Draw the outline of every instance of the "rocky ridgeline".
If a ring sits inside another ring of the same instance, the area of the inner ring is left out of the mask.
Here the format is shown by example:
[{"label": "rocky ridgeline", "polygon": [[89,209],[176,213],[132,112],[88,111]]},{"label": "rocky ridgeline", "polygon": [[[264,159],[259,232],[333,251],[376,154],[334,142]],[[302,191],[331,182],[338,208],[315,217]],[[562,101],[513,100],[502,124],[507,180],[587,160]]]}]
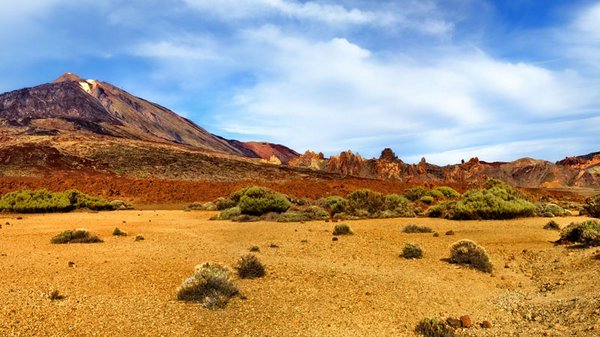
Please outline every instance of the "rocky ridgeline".
[{"label": "rocky ridgeline", "polygon": [[418,164],[407,164],[397,157],[390,148],[383,150],[379,158],[366,159],[351,151],[346,151],[326,159],[322,153],[307,151],[302,155],[289,161],[290,166],[307,168],[349,176],[405,182],[411,184],[455,184],[463,186],[482,183],[489,178],[498,178],[517,186],[534,188],[543,187],[564,187],[571,186],[600,188],[600,153],[592,156],[573,157],[555,164],[547,161],[524,158],[511,162],[496,162],[492,163],[481,161],[476,157],[470,159],[454,165],[440,166],[428,163],[424,157]]}]

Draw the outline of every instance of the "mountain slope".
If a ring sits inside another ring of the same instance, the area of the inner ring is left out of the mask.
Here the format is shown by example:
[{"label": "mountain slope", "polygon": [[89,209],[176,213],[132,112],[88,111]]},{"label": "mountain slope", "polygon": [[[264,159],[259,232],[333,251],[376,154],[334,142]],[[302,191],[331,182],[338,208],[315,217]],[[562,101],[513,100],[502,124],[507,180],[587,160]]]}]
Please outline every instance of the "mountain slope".
[{"label": "mountain slope", "polygon": [[64,133],[81,132],[153,142],[174,143],[192,146],[199,149],[248,157],[258,157],[249,151],[245,152],[231,145],[225,140],[210,133],[188,120],[163,107],[132,95],[108,83],[92,80],[83,80],[76,75],[68,73],[60,77],[52,83],[14,91],[0,95],[0,123],[13,128],[14,133],[31,135],[40,134],[58,135]]}]

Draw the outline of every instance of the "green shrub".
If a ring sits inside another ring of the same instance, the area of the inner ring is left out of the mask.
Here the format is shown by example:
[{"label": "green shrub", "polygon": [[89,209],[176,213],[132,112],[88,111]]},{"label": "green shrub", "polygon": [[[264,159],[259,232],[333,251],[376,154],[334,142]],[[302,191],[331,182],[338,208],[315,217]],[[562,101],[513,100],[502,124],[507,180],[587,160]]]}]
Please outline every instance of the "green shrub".
[{"label": "green shrub", "polygon": [[426,216],[434,218],[451,218],[451,211],[453,208],[455,203],[453,202],[441,202],[441,203],[429,207],[426,212]]},{"label": "green shrub", "polygon": [[487,184],[488,188],[481,190],[473,190],[468,192],[463,195],[463,199],[455,203],[452,209],[449,213],[452,219],[461,220],[494,219],[510,219],[520,217],[529,217],[535,215],[536,208],[534,204],[524,199],[514,190],[508,185],[492,178]]},{"label": "green shrub", "polygon": [[198,202],[194,202],[184,207],[185,212],[186,211],[199,210],[203,210],[203,204]]},{"label": "green shrub", "polygon": [[548,230],[559,230],[561,229],[559,224],[556,221],[552,220],[551,219],[543,228],[543,229]]},{"label": "green shrub", "polygon": [[319,220],[323,220],[329,218],[329,214],[323,209],[317,206],[310,206],[303,209],[294,211],[289,210],[282,214],[277,217],[276,221],[281,222],[297,222]]},{"label": "green shrub", "polygon": [[600,221],[592,220],[587,220],[580,223],[572,223],[561,231],[561,240],[575,243],[579,243],[583,245],[588,247],[593,246],[600,246]]},{"label": "green shrub", "polygon": [[350,228],[347,224],[341,223],[343,224],[336,224],[334,227],[334,229],[332,234],[336,236],[343,235],[349,235],[353,234]]},{"label": "green shrub", "polygon": [[347,211],[347,200],[342,197],[338,196],[331,196],[324,198],[319,201],[320,206],[327,211],[332,219],[335,214],[343,213]]},{"label": "green shrub", "polygon": [[600,218],[600,194],[586,200],[586,204],[584,207],[584,212],[590,216],[596,218]]},{"label": "green shrub", "polygon": [[214,201],[215,207],[216,205],[217,210],[221,211],[227,209],[237,206],[237,202],[229,198],[219,198]]},{"label": "green shrub", "polygon": [[112,235],[115,236],[127,236],[127,233],[121,230],[117,227],[115,227],[115,229],[113,231]]},{"label": "green shrub", "polygon": [[427,195],[427,191],[425,188],[421,187],[416,187],[408,189],[404,192],[404,196],[411,201],[415,201],[426,195]]},{"label": "green shrub", "polygon": [[[425,196],[428,196],[435,200],[439,199],[443,199],[444,198],[444,194],[442,192],[435,189],[433,190],[429,190]],[[421,198],[423,198],[422,196]]]},{"label": "green shrub", "polygon": [[79,243],[95,243],[104,242],[100,238],[95,235],[91,235],[87,230],[83,229],[77,229],[73,230],[66,230],[53,237],[50,242],[54,244]]},{"label": "green shrub", "polygon": [[261,215],[270,212],[274,212],[281,213],[290,208],[291,204],[287,198],[284,195],[264,187],[252,186],[254,187],[247,188],[243,194],[239,199],[238,207],[240,208],[242,214],[255,215]]},{"label": "green shrub", "polygon": [[414,224],[407,224],[403,230],[404,233],[431,233],[433,232],[432,228],[426,226],[422,226]]},{"label": "green shrub", "polygon": [[434,318],[430,319],[427,318],[420,321],[415,328],[415,332],[424,336],[429,337],[455,337],[456,335],[455,330],[451,327],[443,320],[438,318]]},{"label": "green shrub", "polygon": [[353,214],[362,216],[366,215],[369,217],[375,217],[384,210],[385,198],[381,193],[376,192],[366,189],[352,191],[347,197],[348,206],[348,210]]},{"label": "green shrub", "polygon": [[236,268],[239,277],[243,279],[250,278],[259,278],[265,276],[265,270],[264,266],[255,255],[251,254],[243,255],[238,262]]},{"label": "green shrub", "polygon": [[111,210],[118,205],[113,205],[108,201],[104,199],[91,197],[76,190],[70,190],[63,192],[51,192],[44,189],[38,190],[22,190],[6,194],[0,198],[0,211],[5,211],[23,213],[69,212],[76,209],[85,208],[92,210]]},{"label": "green shrub", "polygon": [[218,220],[231,220],[241,215],[241,209],[238,207],[234,207],[222,211],[216,218]]},{"label": "green shrub", "polygon": [[558,205],[551,203],[541,203],[537,205],[536,215],[538,216],[547,217],[564,216],[568,214],[568,212],[563,208]]},{"label": "green shrub", "polygon": [[434,189],[435,191],[439,191],[445,198],[452,199],[458,198],[462,195],[459,193],[454,189],[450,187],[446,186],[441,186]]},{"label": "green shrub", "polygon": [[422,203],[426,204],[430,204],[434,202],[434,197],[433,197],[429,195],[425,195],[419,199]]},{"label": "green shrub", "polygon": [[421,259],[423,256],[423,250],[418,244],[408,243],[404,246],[401,256],[406,259]]},{"label": "green shrub", "polygon": [[384,213],[387,213],[381,216],[385,218],[398,217],[414,217],[415,215],[412,205],[409,200],[405,197],[397,194],[391,194],[386,196],[385,197],[385,209]]},{"label": "green shrub", "polygon": [[230,298],[238,294],[239,290],[232,280],[230,270],[226,267],[220,264],[209,262],[196,266],[194,274],[183,282],[177,291],[177,299],[184,301],[193,301],[198,302],[209,309],[222,308],[227,304]]},{"label": "green shrub", "polygon": [[472,266],[474,268],[484,272],[491,273],[492,267],[489,256],[483,247],[470,240],[465,239],[454,243],[450,247],[451,256],[450,257],[450,263],[465,264]]}]

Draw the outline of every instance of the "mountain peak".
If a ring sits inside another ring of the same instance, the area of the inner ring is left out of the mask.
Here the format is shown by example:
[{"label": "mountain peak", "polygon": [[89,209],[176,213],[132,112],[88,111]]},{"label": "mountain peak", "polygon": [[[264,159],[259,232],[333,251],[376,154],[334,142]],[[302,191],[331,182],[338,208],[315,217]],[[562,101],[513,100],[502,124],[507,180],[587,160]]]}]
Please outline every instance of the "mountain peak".
[{"label": "mountain peak", "polygon": [[79,75],[72,73],[68,72],[58,77],[55,81],[54,79],[53,83],[58,83],[70,81],[79,82],[84,81],[83,79],[78,76]]}]

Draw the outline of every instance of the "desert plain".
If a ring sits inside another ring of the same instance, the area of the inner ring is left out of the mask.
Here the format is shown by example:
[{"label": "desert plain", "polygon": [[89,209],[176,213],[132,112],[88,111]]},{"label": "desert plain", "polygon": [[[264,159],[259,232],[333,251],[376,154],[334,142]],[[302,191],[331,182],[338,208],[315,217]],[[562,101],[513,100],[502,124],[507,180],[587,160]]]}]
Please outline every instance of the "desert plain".
[{"label": "desert plain", "polygon": [[[412,336],[416,325],[424,317],[470,317],[474,327],[460,331],[464,336],[600,336],[600,250],[596,248],[581,249],[553,244],[560,233],[542,229],[548,218],[531,218],[502,221],[455,221],[426,218],[409,218],[345,221],[355,233],[332,241],[333,222],[317,221],[302,223],[255,222],[247,223],[208,220],[217,212],[168,210],[130,210],[112,212],[21,215],[0,215],[0,332],[0,336]],[[261,249],[256,254],[266,267],[266,277],[257,279],[234,279],[241,292],[224,309],[210,310],[197,304],[176,301],[176,289],[192,273],[196,265],[207,261],[220,262],[232,267],[254,244]],[[461,239],[472,239],[487,249],[495,267],[491,274],[448,263],[449,245]],[[84,228],[104,239],[102,244],[51,244],[50,239],[62,230]],[[419,260],[407,260],[399,256],[406,242],[423,246],[425,256]],[[403,233],[402,229],[410,223],[428,226],[441,235]],[[562,226],[584,217],[562,217],[554,219]],[[124,237],[111,236],[115,226],[130,234]],[[52,301],[48,295],[56,290],[65,298]],[[488,320],[493,326],[485,330],[478,325]],[[142,234],[146,240],[134,241],[135,234]],[[444,235],[452,229],[455,235]]]}]

